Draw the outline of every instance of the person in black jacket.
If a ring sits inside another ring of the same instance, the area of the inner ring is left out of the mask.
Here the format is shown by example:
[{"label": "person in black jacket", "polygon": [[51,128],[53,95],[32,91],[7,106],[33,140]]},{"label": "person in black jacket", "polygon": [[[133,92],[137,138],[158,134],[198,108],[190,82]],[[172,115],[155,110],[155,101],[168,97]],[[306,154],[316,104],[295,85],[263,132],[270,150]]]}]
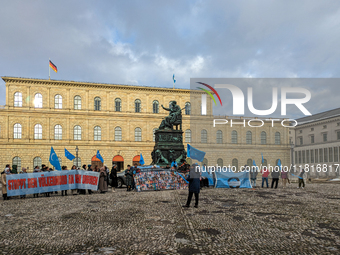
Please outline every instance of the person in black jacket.
[{"label": "person in black jacket", "polygon": [[278,166],[274,168],[271,174],[272,178],[272,181],[271,188],[273,188],[275,182],[275,189],[277,189],[279,178],[280,174],[280,170]]},{"label": "person in black jacket", "polygon": [[117,181],[117,168],[116,164],[113,164],[113,166],[111,170],[110,177],[112,181],[111,180],[112,192],[115,192],[115,188],[116,188],[118,184]]},{"label": "person in black jacket", "polygon": [[190,207],[190,205],[193,194],[195,194],[195,208],[198,208],[199,195],[200,189],[200,171],[196,172],[196,168],[195,170],[197,164],[193,164],[190,168],[190,172],[188,177],[187,179],[189,182],[189,192],[187,202],[183,207]]}]

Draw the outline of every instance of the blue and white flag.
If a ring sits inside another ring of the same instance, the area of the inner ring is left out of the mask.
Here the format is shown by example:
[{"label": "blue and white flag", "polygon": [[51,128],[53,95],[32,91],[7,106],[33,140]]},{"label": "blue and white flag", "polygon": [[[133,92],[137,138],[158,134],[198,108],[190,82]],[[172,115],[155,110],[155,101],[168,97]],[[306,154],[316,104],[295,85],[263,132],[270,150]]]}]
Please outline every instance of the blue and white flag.
[{"label": "blue and white flag", "polygon": [[201,162],[204,160],[204,157],[206,153],[195,148],[188,144],[187,145],[187,157],[192,158],[190,159],[195,159]]},{"label": "blue and white flag", "polygon": [[104,160],[101,155],[98,149],[97,152],[96,156],[103,164],[104,162]]},{"label": "blue and white flag", "polygon": [[281,161],[279,158],[278,161],[277,165],[278,165],[280,170],[282,170]]},{"label": "blue and white flag", "polygon": [[59,160],[52,146],[51,145],[50,158],[49,156],[49,161],[55,168],[57,170],[61,171],[61,168]]},{"label": "blue and white flag", "polygon": [[175,83],[176,82],[175,75],[174,73],[173,75],[173,82]]},{"label": "blue and white flag", "polygon": [[140,160],[139,161],[140,165],[144,165],[145,164],[144,159],[142,155],[142,152],[140,155]]},{"label": "blue and white flag", "polygon": [[72,154],[65,148],[64,151],[65,149],[65,157],[71,161],[76,157]]}]

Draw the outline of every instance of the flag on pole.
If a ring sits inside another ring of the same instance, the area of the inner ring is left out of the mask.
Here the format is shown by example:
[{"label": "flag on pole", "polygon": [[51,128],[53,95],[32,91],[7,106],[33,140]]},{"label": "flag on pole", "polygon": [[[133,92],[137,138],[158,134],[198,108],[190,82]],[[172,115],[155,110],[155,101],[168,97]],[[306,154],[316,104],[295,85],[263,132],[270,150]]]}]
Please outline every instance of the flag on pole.
[{"label": "flag on pole", "polygon": [[49,156],[49,161],[55,168],[57,170],[61,171],[61,168],[59,160],[52,146],[51,145],[50,158]]},{"label": "flag on pole", "polygon": [[176,161],[174,161],[171,163],[171,167],[175,166],[176,168],[178,166]]},{"label": "flag on pole", "polygon": [[174,73],[173,75],[173,82],[175,83],[176,82],[175,75]]},{"label": "flag on pole", "polygon": [[97,152],[96,156],[103,164],[104,162],[104,160],[101,155],[98,149]]},{"label": "flag on pole", "polygon": [[57,74],[57,66],[55,65],[49,60],[49,65]]},{"label": "flag on pole", "polygon": [[144,165],[145,163],[141,152],[140,156],[140,160],[139,161],[140,165]]},{"label": "flag on pole", "polygon": [[281,161],[279,158],[278,161],[277,165],[278,165],[280,170],[282,170]]},{"label": "flag on pole", "polygon": [[192,158],[190,159],[195,159],[201,162],[204,160],[204,157],[206,153],[195,148],[188,144],[187,145],[187,157]]},{"label": "flag on pole", "polygon": [[262,163],[261,161],[262,165],[264,162],[263,153],[261,153],[262,159]]},{"label": "flag on pole", "polygon": [[64,151],[65,149],[65,157],[71,161],[76,157],[72,154],[65,148]]}]

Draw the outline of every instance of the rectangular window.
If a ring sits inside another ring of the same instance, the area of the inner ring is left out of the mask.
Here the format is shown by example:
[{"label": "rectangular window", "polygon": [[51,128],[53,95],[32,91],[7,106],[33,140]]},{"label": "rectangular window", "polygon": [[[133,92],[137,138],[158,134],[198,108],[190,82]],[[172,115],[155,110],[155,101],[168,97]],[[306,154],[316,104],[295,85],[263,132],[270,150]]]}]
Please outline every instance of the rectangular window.
[{"label": "rectangular window", "polygon": [[324,148],[324,162],[327,163],[328,161],[328,148]]},{"label": "rectangular window", "polygon": [[301,152],[300,150],[298,153],[299,158],[298,162],[299,162],[300,165],[302,161]]},{"label": "rectangular window", "polygon": [[302,133],[302,130],[299,130],[299,133]]},{"label": "rectangular window", "polygon": [[299,138],[300,144],[301,145],[303,145],[303,138],[301,137]]},{"label": "rectangular window", "polygon": [[327,127],[327,125],[323,125],[323,129],[326,129]]},{"label": "rectangular window", "polygon": [[306,150],[306,163],[309,163],[309,150]]},{"label": "rectangular window", "polygon": [[313,145],[314,141],[314,135],[313,135],[309,138],[311,138],[311,142]]},{"label": "rectangular window", "polygon": [[337,140],[340,140],[340,131],[337,131]]},{"label": "rectangular window", "polygon": [[329,162],[333,162],[333,148],[329,148]]},{"label": "rectangular window", "polygon": [[323,149],[319,149],[319,163],[323,163]]},{"label": "rectangular window", "polygon": [[306,163],[305,160],[305,151],[302,151],[302,163],[305,164]]},{"label": "rectangular window", "polygon": [[324,133],[323,136],[323,141],[326,142],[327,140],[327,133]]},{"label": "rectangular window", "polygon": [[318,158],[319,160],[318,155],[318,149],[315,149],[315,163],[318,163]]},{"label": "rectangular window", "polygon": [[338,162],[338,147],[334,147],[334,162]]},{"label": "rectangular window", "polygon": [[312,150],[310,151],[311,161],[309,162],[314,163],[314,150]]},{"label": "rectangular window", "polygon": [[314,128],[311,128],[311,131],[314,131]]},{"label": "rectangular window", "polygon": [[298,155],[296,150],[295,152],[295,164],[299,163],[298,162]]}]

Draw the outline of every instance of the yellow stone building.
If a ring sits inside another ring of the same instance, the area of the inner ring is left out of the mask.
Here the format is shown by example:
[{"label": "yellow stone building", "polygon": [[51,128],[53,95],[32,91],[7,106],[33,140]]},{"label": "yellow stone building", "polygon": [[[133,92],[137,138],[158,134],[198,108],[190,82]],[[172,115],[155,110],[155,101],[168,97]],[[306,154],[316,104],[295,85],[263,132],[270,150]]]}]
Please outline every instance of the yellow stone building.
[{"label": "yellow stone building", "polygon": [[[288,143],[288,128],[282,127],[278,121],[272,128],[272,121],[265,121],[264,126],[254,128],[241,125],[217,125],[213,127],[214,118],[222,119],[212,115],[212,101],[208,98],[207,115],[201,116],[201,92],[184,89],[172,89],[168,88],[80,82],[24,78],[8,77],[2,77],[6,84],[6,105],[0,109],[0,121],[1,165],[2,169],[7,164],[29,167],[30,173],[34,166],[44,164],[51,166],[49,162],[50,149],[52,145],[62,164],[69,168],[74,164],[97,164],[96,153],[98,149],[104,160],[104,164],[110,167],[114,161],[122,168],[138,160],[141,152],[147,165],[152,162],[151,155],[154,145],[154,130],[160,125],[161,121],[169,113],[161,108],[161,104],[169,108],[169,103],[174,100],[183,108],[183,141],[206,152],[205,162],[209,165],[245,165],[255,159],[259,166],[262,152],[268,164],[274,165],[279,157],[283,164],[289,165],[290,159],[290,147]],[[76,156],[76,146],[78,150],[78,158],[71,162],[64,156],[64,147]],[[233,121],[243,121],[243,117],[238,119]]]}]

